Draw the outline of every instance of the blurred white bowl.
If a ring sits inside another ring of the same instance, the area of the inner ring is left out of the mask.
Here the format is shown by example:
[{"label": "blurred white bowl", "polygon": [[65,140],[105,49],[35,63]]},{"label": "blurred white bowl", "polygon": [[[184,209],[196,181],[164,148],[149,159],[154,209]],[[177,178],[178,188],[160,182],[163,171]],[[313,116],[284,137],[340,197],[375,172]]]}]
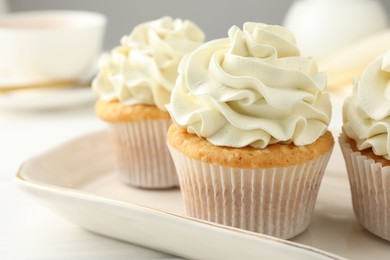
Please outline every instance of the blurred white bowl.
[{"label": "blurred white bowl", "polygon": [[101,51],[106,23],[106,19],[104,15],[97,13],[81,11],[35,11],[29,12],[12,13],[0,16],[0,88],[21,85],[27,85],[51,82],[70,81],[76,81],[95,70],[96,62]]},{"label": "blurred white bowl", "polygon": [[317,59],[324,58],[341,49],[365,37],[388,28],[388,19],[387,14],[381,3],[376,0],[296,0],[292,5],[286,15],[284,25],[294,33],[303,55],[307,56],[311,56]]}]

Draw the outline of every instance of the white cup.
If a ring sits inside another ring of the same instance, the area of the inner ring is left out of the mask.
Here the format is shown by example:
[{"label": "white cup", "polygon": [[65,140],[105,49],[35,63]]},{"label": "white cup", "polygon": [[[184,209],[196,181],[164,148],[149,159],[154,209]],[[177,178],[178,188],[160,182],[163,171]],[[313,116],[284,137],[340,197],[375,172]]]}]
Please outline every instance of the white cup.
[{"label": "white cup", "polygon": [[381,3],[376,0],[296,0],[291,6],[286,15],[284,25],[294,33],[303,55],[308,56],[312,56],[317,59],[325,58],[335,52],[365,37],[388,28],[388,19],[387,14]]},{"label": "white cup", "polygon": [[95,68],[97,59],[101,52],[106,21],[105,16],[97,13],[81,11],[37,11],[31,12],[10,13],[0,17],[0,87],[17,86],[55,82],[76,81],[90,73]]}]

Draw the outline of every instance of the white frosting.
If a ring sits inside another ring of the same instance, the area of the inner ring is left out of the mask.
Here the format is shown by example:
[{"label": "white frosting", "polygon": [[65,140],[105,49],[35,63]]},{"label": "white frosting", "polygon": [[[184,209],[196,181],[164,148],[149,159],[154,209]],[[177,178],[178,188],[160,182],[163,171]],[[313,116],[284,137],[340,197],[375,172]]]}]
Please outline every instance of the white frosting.
[{"label": "white frosting", "polygon": [[166,110],[165,106],[169,101],[170,95],[177,77],[177,69],[182,57],[199,46],[200,46],[204,39],[204,34],[201,29],[191,22],[187,20],[183,21],[179,19],[173,20],[169,17],[163,17],[161,19],[141,24],[135,27],[131,34],[122,38],[121,45],[113,49],[110,54],[105,54],[100,58],[99,65],[100,70],[92,85],[95,92],[105,101],[118,100],[124,105],[145,104],[155,105],[162,110]]},{"label": "white frosting", "polygon": [[186,128],[189,133],[194,133],[205,138],[214,145],[237,147],[243,147],[249,145],[254,147],[263,148],[270,144],[279,142],[288,143],[292,142],[296,145],[306,145],[312,143],[325,133],[331,117],[331,103],[328,95],[322,92],[326,85],[326,77],[324,73],[318,73],[316,64],[313,60],[299,56],[299,52],[293,34],[283,27],[256,23],[245,23],[242,31],[234,25],[229,31],[229,38],[215,40],[205,44],[184,58],[179,68],[179,77],[171,96],[171,103],[167,106],[172,118],[176,124],[182,128]]},{"label": "white frosting", "polygon": [[371,148],[376,155],[383,156],[390,161],[390,140],[389,136],[390,128],[390,51],[383,55],[377,58],[368,65],[360,79],[355,80],[352,96],[345,100],[343,111],[343,130],[350,138],[354,139],[359,150]]}]

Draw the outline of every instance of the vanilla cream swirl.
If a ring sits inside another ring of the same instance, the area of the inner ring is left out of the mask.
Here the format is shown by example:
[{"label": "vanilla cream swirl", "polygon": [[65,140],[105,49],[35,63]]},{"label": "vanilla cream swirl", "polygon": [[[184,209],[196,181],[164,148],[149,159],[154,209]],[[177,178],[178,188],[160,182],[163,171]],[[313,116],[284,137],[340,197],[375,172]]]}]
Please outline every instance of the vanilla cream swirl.
[{"label": "vanilla cream swirl", "polygon": [[389,136],[390,130],[390,51],[383,55],[377,58],[368,65],[360,79],[356,79],[354,83],[354,87],[352,95],[345,101],[343,109],[343,130],[346,135],[355,140],[358,149],[363,150],[368,148],[372,148],[372,150],[376,155],[384,157],[390,161],[390,140]]},{"label": "vanilla cream swirl", "polygon": [[249,145],[253,147],[262,148],[274,143],[293,143],[299,146],[313,143],[326,132],[331,116],[331,106],[329,95],[322,92],[326,85],[326,74],[318,72],[316,63],[311,59],[299,56],[299,52],[293,34],[283,27],[256,23],[245,23],[242,31],[234,25],[228,32],[229,37],[212,41],[203,45],[184,58],[179,68],[179,77],[171,96],[171,103],[167,107],[175,123],[189,132],[204,137],[213,144],[219,146],[242,147]]},{"label": "vanilla cream swirl", "polygon": [[163,17],[161,19],[141,24],[135,27],[131,34],[122,38],[121,45],[113,49],[110,54],[103,54],[99,61],[99,72],[93,83],[93,90],[105,101],[117,100],[125,105],[146,104],[155,105],[162,110],[166,110],[165,106],[169,101],[171,92],[177,77],[177,69],[182,57],[202,44],[204,39],[204,34],[201,29],[191,22],[187,20],[173,19],[169,17]]}]

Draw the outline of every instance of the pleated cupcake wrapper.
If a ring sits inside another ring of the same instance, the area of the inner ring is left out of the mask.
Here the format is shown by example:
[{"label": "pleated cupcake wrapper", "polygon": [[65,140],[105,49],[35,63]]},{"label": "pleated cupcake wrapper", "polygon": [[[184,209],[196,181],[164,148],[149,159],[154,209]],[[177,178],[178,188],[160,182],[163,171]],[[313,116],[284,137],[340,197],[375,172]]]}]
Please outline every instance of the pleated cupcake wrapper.
[{"label": "pleated cupcake wrapper", "polygon": [[171,120],[147,120],[143,121],[116,123],[109,124],[109,130],[110,137],[114,150],[114,154],[117,164],[117,169],[122,180],[132,186],[144,188],[154,188],[158,189],[178,186],[178,180],[173,162],[166,145],[166,134],[168,129],[171,124]]},{"label": "pleated cupcake wrapper", "polygon": [[172,156],[178,173],[182,193],[188,215],[192,217],[265,234],[287,239],[295,236],[305,230],[310,223],[320,184],[331,152],[300,165],[288,167],[256,169],[244,169],[224,167],[192,159],[177,150],[168,144]]},{"label": "pleated cupcake wrapper", "polygon": [[339,142],[346,164],[350,184],[353,207],[357,219],[364,228],[376,235],[382,238],[390,241],[390,171],[390,167],[382,167],[381,163],[376,163],[374,160],[370,159],[358,152],[354,152],[351,147],[346,141],[345,137],[342,133],[339,138]]}]

